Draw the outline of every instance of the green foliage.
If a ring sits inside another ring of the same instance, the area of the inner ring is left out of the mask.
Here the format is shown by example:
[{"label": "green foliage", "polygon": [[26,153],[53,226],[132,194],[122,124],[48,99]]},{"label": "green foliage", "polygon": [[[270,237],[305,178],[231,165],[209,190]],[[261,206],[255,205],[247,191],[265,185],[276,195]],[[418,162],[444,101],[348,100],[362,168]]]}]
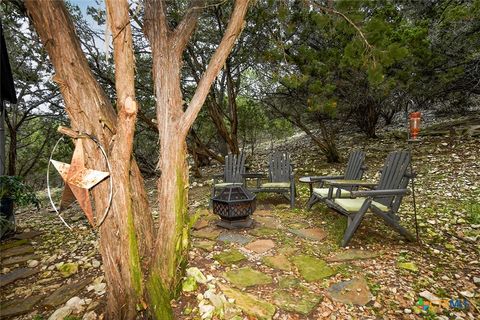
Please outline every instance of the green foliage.
[{"label": "green foliage", "polygon": [[31,204],[35,205],[38,209],[40,203],[36,196],[31,187],[22,182],[21,178],[16,176],[0,176],[0,198],[11,198],[17,205],[21,206],[25,206]]}]

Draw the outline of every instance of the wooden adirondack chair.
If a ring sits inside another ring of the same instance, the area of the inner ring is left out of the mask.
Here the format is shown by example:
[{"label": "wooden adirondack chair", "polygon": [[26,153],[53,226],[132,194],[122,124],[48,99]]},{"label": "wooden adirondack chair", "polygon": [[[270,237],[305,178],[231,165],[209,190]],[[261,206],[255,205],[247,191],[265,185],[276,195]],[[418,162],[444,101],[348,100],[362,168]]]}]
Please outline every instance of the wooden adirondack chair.
[{"label": "wooden adirondack chair", "polygon": [[[289,199],[291,208],[293,208],[295,204],[295,199],[296,193],[295,182],[294,178],[293,167],[290,161],[288,153],[284,152],[276,152],[270,156],[269,163],[269,175],[268,173],[269,182],[261,184],[259,189],[253,191],[260,192],[279,193],[283,195],[288,199]],[[285,196],[289,193],[289,197]]]},{"label": "wooden adirondack chair", "polygon": [[[338,179],[353,180],[357,180],[361,179],[366,168],[364,165],[365,156],[365,152],[359,150],[355,150],[350,153],[347,165],[345,171],[345,175],[327,176],[320,176],[310,177],[311,181],[318,181],[318,187],[314,188],[310,198],[307,204],[307,210],[310,210],[312,206],[318,202],[326,199],[329,191],[329,187],[324,187],[324,181],[327,180]],[[356,190],[356,186],[352,186],[340,191],[340,197],[350,197],[350,191]],[[333,191],[332,195],[336,197],[337,191],[336,187]]]},{"label": "wooden adirondack chair", "polygon": [[[241,185],[244,183],[244,179],[243,175],[245,172],[245,156],[244,152],[239,154],[228,154],[225,158],[224,174],[214,175],[213,179],[212,190],[212,199],[216,194],[216,192],[222,190],[228,186]],[[222,182],[217,181],[221,178]]]},{"label": "wooden adirondack chair", "polygon": [[382,218],[384,222],[405,237],[407,240],[412,241],[415,239],[412,234],[399,224],[399,217],[397,214],[403,197],[408,194],[407,186],[410,178],[414,175],[408,169],[411,157],[409,151],[392,152],[388,155],[381,173],[381,178],[374,190],[361,190],[351,191],[351,198],[335,198],[331,197],[334,188],[356,187],[346,181],[344,182],[332,180],[325,181],[329,184],[329,195],[325,201],[327,206],[340,213],[347,216],[348,220],[348,224],[342,242],[342,246],[347,246],[361,222],[366,213],[369,209],[373,214]]}]

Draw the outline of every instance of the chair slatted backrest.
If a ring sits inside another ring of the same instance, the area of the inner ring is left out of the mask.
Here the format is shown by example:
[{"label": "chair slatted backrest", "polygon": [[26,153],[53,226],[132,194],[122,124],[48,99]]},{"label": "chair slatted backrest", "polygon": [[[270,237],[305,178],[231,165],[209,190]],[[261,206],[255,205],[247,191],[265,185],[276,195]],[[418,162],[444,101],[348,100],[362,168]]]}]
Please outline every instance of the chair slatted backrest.
[{"label": "chair slatted backrest", "polygon": [[269,177],[271,182],[289,182],[292,169],[288,153],[284,152],[276,152],[270,156],[269,171]]},{"label": "chair slatted backrest", "polygon": [[[403,189],[407,187],[409,179],[409,175],[407,172],[411,157],[410,152],[406,151],[396,151],[390,153],[385,161],[380,180],[376,190],[388,190]],[[394,213],[399,208],[401,197],[395,196],[388,197],[383,197],[375,198],[374,200],[387,206],[393,209]]]},{"label": "chair slatted backrest", "polygon": [[354,150],[354,151],[350,153],[349,159],[347,165],[344,176],[344,179],[349,180],[357,180],[362,178],[364,172],[364,168],[365,152],[364,152],[360,150]]},{"label": "chair slatted backrest", "polygon": [[241,175],[245,173],[245,156],[244,153],[237,154],[228,154],[225,158],[224,177],[224,181],[230,183],[239,183],[243,182],[243,175]]}]

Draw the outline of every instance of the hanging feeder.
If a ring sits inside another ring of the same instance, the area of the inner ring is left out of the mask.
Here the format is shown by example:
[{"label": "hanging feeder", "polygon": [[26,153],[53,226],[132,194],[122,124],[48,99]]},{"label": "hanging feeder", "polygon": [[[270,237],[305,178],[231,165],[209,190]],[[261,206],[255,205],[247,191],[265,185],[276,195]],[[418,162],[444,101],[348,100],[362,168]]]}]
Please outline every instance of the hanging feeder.
[{"label": "hanging feeder", "polygon": [[409,121],[410,139],[413,140],[417,140],[418,136],[418,135],[420,132],[421,112],[411,112],[409,116]]}]

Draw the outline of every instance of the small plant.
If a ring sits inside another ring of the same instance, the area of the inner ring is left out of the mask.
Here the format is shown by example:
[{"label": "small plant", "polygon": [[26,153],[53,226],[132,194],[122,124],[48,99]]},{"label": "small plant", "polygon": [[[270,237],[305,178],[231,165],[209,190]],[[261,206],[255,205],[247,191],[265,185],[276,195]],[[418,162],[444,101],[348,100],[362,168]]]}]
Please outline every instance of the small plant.
[{"label": "small plant", "polygon": [[8,198],[13,200],[16,205],[21,206],[25,206],[31,204],[35,205],[38,209],[40,203],[36,196],[31,187],[22,182],[21,178],[16,176],[0,176],[0,199],[4,199]]}]

